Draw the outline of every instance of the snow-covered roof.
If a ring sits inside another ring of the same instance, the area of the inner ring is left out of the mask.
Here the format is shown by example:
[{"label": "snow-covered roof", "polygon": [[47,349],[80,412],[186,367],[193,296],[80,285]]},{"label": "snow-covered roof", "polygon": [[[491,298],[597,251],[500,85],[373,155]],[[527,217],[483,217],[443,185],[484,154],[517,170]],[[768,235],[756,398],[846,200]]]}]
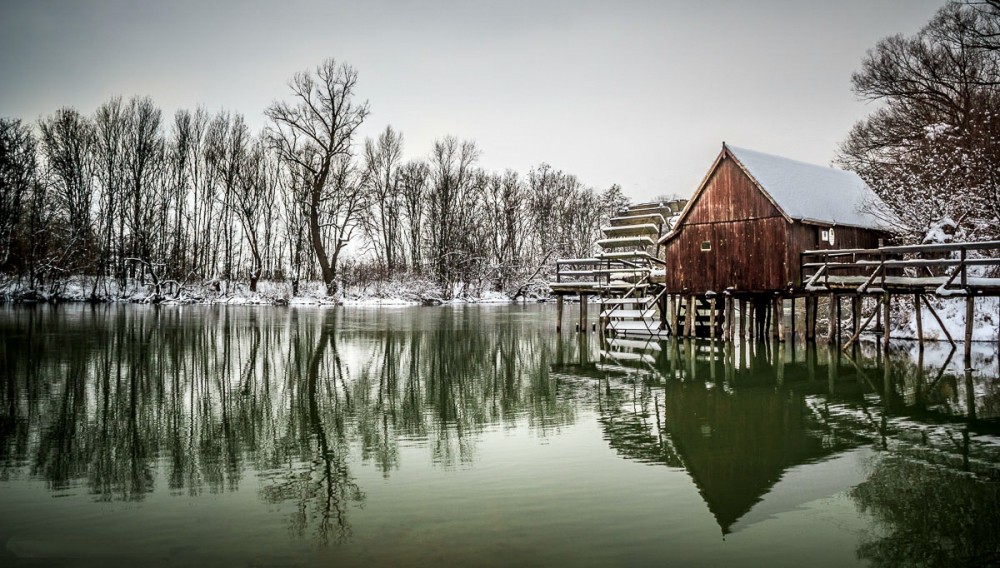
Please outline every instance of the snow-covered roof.
[{"label": "snow-covered roof", "polygon": [[726,145],[728,150],[788,218],[809,222],[837,225],[843,225],[888,231],[890,225],[884,220],[892,218],[892,212],[856,173],[825,166],[811,164],[742,148]]}]

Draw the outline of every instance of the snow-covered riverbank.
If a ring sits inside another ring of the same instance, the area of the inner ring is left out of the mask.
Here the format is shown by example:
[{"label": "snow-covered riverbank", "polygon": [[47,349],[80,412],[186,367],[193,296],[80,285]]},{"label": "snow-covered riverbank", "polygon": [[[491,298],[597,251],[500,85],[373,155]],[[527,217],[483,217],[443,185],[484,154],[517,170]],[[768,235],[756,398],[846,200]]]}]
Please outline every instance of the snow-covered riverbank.
[{"label": "snow-covered riverbank", "polygon": [[[322,282],[303,282],[295,295],[290,283],[267,281],[258,282],[257,291],[251,292],[247,283],[214,281],[177,287],[163,287],[158,295],[153,286],[131,283],[122,290],[113,282],[101,282],[96,288],[92,279],[80,276],[49,286],[30,288],[11,282],[0,284],[0,302],[36,302],[153,303],[167,305],[203,304],[232,305],[288,305],[389,307],[465,303],[507,303],[515,301],[505,293],[488,290],[471,290],[467,287],[457,287],[448,294],[432,283],[422,280],[376,282],[363,286],[348,286],[335,296],[327,296]],[[535,292],[516,301],[539,301],[548,299],[544,292]]]}]

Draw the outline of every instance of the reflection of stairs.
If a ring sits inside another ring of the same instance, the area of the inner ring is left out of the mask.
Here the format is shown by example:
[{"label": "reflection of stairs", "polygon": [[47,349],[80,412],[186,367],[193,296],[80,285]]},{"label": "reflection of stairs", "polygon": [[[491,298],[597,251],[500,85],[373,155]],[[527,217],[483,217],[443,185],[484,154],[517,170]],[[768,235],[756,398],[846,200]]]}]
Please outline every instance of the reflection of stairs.
[{"label": "reflection of stairs", "polygon": [[601,362],[598,366],[601,370],[622,373],[628,375],[656,373],[656,360],[662,348],[656,339],[648,336],[643,339],[629,339],[616,336],[608,339],[606,344],[599,353]]}]

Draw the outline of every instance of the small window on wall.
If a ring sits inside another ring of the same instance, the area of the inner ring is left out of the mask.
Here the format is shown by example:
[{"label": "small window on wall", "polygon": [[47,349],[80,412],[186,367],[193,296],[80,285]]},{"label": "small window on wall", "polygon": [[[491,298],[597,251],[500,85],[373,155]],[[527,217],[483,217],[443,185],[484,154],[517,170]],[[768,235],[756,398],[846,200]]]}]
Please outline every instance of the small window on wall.
[{"label": "small window on wall", "polygon": [[833,228],[828,229],[822,229],[820,232],[820,242],[827,243],[832,246],[835,244],[835,232]]},{"label": "small window on wall", "polygon": [[701,245],[700,246],[700,250],[704,252],[706,251],[710,251],[712,250],[712,246],[710,241],[702,241]]}]

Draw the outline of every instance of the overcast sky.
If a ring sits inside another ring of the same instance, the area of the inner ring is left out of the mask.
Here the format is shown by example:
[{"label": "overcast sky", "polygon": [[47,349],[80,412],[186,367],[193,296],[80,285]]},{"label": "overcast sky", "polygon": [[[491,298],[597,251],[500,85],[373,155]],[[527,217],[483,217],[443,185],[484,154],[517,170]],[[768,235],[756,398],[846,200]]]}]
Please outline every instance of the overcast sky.
[{"label": "overcast sky", "polygon": [[256,129],[264,126],[263,109],[274,99],[288,96],[287,79],[331,56],[359,69],[359,98],[370,100],[371,110],[363,135],[372,136],[389,124],[403,133],[407,157],[426,157],[434,140],[448,134],[475,140],[482,151],[481,165],[492,170],[511,168],[523,172],[542,161],[577,175],[584,183],[601,189],[618,182],[633,199],[642,200],[666,193],[691,194],[724,142],[816,163],[829,163],[852,124],[874,108],[854,98],[849,77],[878,39],[897,33],[912,34],[927,22],[944,1],[902,0],[653,2],[515,1],[340,2],[283,0],[278,2],[85,1],[0,0],[0,115],[35,120],[67,104],[89,114],[110,95],[150,95],[166,113],[198,106],[242,112]]}]

